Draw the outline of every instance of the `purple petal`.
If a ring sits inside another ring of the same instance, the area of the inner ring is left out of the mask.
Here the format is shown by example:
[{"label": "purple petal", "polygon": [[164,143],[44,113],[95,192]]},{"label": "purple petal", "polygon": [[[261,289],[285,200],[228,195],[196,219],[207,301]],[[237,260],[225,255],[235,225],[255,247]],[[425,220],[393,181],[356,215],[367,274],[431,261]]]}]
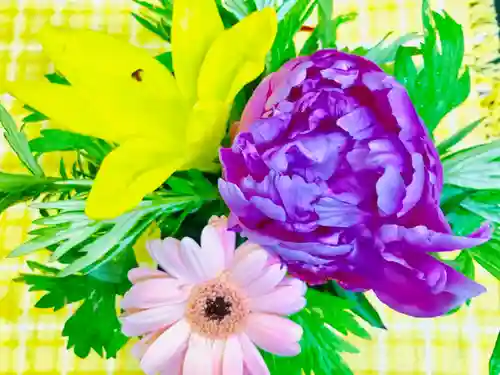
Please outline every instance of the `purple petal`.
[{"label": "purple petal", "polygon": [[315,206],[315,210],[319,217],[318,224],[325,226],[346,228],[362,222],[367,215],[355,205],[340,200],[333,197],[325,197],[320,199]]},{"label": "purple petal", "polygon": [[402,245],[402,247],[410,247],[417,250],[429,252],[452,251],[462,249],[471,248],[482,244],[488,241],[491,236],[491,227],[488,223],[484,223],[478,230],[467,237],[457,236],[451,234],[435,232],[424,226],[420,226],[411,228],[407,228],[394,224],[382,225],[378,232],[378,237],[386,244],[397,243]]},{"label": "purple petal", "polygon": [[273,202],[272,200],[258,196],[254,196],[250,198],[250,202],[259,210],[265,215],[270,218],[274,220],[282,221],[286,221],[286,213],[284,209]]},{"label": "purple petal", "polygon": [[376,183],[376,189],[378,198],[377,203],[381,216],[389,216],[397,212],[401,206],[405,193],[405,185],[402,177],[399,171],[394,166],[390,165],[385,169],[384,173]]},{"label": "purple petal", "polygon": [[394,310],[415,317],[433,317],[442,315],[461,305],[469,299],[477,296],[485,291],[484,287],[469,279],[449,266],[444,264],[427,254],[415,252],[409,252],[404,256],[405,264],[389,261],[385,263],[382,276],[374,280],[373,290],[379,299]]},{"label": "purple petal", "polygon": [[369,138],[373,133],[373,118],[369,111],[365,107],[360,107],[350,112],[337,120],[337,125],[344,130],[350,134],[354,139],[359,140]]}]

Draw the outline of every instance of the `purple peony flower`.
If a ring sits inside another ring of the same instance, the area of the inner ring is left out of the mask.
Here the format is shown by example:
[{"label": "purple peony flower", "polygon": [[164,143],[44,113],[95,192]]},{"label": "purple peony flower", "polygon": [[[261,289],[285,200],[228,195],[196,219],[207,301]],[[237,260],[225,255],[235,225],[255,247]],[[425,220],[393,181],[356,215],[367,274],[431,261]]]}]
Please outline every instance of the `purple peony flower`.
[{"label": "purple peony flower", "polygon": [[265,79],[256,90],[244,112],[237,136],[231,148],[221,149],[220,156],[224,171],[224,179],[220,181],[219,189],[231,212],[232,225],[251,240],[280,256],[293,274],[310,283],[320,283],[330,279],[338,280],[344,287],[353,290],[373,290],[381,301],[398,311],[412,316],[425,317],[441,315],[483,292],[484,288],[434,257],[431,253],[468,248],[484,243],[491,234],[487,224],[468,237],[454,236],[439,206],[443,180],[442,166],[435,148],[405,89],[373,63],[363,58],[331,50],[324,50],[307,57],[301,57],[289,62],[278,71]]}]

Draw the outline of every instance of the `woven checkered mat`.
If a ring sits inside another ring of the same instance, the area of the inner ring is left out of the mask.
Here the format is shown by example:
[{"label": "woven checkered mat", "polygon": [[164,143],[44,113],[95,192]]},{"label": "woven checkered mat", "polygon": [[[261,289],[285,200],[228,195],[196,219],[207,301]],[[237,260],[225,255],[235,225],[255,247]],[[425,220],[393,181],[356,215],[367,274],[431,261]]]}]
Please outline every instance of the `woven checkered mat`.
[{"label": "woven checkered mat", "polygon": [[[452,316],[431,320],[413,319],[393,312],[375,302],[389,328],[388,332],[373,332],[373,341],[353,340],[362,353],[346,357],[357,375],[486,375],[488,360],[500,322],[500,294],[497,282],[483,272],[479,272],[479,281],[488,287],[489,293],[477,298],[471,306]],[[57,312],[32,308],[37,297],[21,284],[13,284],[10,280],[25,268],[23,261],[16,259],[3,259],[9,251],[26,240],[32,217],[26,206],[19,205],[0,216],[0,375],[72,374],[117,375],[140,374],[137,364],[129,354],[129,348],[125,348],[116,360],[104,360],[94,355],[82,361],[65,349],[65,341],[61,336],[62,325],[70,312],[67,308]],[[106,31],[156,53],[164,50],[167,46],[152,34],[142,29],[129,15],[133,7],[131,0],[0,0],[0,80],[21,78],[34,79],[50,70],[50,62],[41,52],[36,33],[46,22],[77,28],[89,28]],[[340,43],[349,45],[373,44],[391,30],[397,34],[420,30],[420,0],[335,0],[336,13],[358,12],[358,20],[341,28]],[[483,115],[476,97],[473,93],[467,104],[449,116],[439,131],[439,137],[446,137],[452,131]],[[465,27],[466,39],[471,42],[472,33],[468,25],[467,2],[455,0],[441,1],[433,0],[434,7],[445,9]],[[9,152],[5,143],[0,143],[0,166],[2,171],[19,172],[23,171],[16,158]],[[4,95],[2,102],[19,120],[24,113],[21,104]],[[56,173],[60,155],[50,155],[43,159],[44,168]],[[33,137],[40,130],[31,124],[27,133]],[[479,131],[468,142],[477,142],[483,135]],[[45,254],[35,255],[34,259],[44,259]]]}]

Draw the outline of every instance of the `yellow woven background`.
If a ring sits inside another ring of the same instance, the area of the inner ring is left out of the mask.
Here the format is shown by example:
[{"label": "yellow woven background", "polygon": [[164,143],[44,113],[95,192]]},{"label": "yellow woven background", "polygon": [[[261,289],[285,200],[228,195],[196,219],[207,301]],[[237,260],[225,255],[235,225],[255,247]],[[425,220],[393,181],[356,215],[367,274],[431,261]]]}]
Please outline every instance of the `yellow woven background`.
[{"label": "yellow woven background", "polygon": [[[348,359],[356,375],[487,375],[487,363],[500,323],[500,291],[497,282],[480,269],[478,279],[490,289],[488,293],[476,299],[470,307],[453,316],[430,320],[413,319],[390,311],[377,303],[389,332],[373,332],[374,338],[369,342],[354,340],[363,354],[350,355]],[[126,347],[117,360],[105,361],[94,355],[82,361],[65,349],[65,341],[61,336],[61,329],[69,313],[66,309],[56,313],[32,308],[36,298],[24,285],[14,284],[9,281],[25,268],[21,260],[3,259],[7,253],[26,239],[26,232],[30,226],[31,216],[25,206],[17,206],[0,216],[0,375],[75,374],[113,374],[128,375],[141,373]],[[149,49],[154,53],[164,50],[166,46],[157,38],[137,25],[130,15],[133,6],[131,0],[0,0],[0,80],[22,78],[36,79],[49,70],[50,65],[36,41],[36,35],[41,25],[47,22],[57,25],[104,30]],[[360,14],[357,21],[342,28],[340,39],[342,44],[373,44],[389,31],[399,33],[420,30],[420,0],[336,0],[336,13],[356,11]],[[477,60],[472,51],[472,45],[478,45],[477,37],[470,28],[468,5],[466,0],[433,1],[434,8],[444,8],[465,27],[468,52],[467,63],[474,64]],[[465,106],[449,116],[440,131],[441,138],[461,126],[486,114],[474,92]],[[5,143],[0,143],[0,170],[23,172],[15,157],[8,152]],[[19,118],[23,114],[21,104],[3,96],[1,102]],[[56,170],[58,158],[51,156],[43,160],[45,168]],[[484,137],[484,131],[480,130],[467,140],[470,144]],[[30,125],[28,133],[34,136],[39,129]],[[484,81],[481,77],[474,77],[475,82]],[[44,253],[34,259],[45,259]]]}]

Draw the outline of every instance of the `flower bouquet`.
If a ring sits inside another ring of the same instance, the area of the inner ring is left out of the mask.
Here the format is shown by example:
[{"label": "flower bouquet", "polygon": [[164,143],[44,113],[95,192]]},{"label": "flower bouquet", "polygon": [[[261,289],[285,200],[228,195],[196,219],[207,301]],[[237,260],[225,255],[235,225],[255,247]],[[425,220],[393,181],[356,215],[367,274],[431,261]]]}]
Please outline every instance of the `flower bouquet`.
[{"label": "flower bouquet", "polygon": [[[45,250],[47,262],[26,261],[31,271],[16,280],[44,293],[35,307],[56,310],[75,304],[62,332],[76,355],[83,358],[93,351],[109,359],[132,338],[137,338],[133,351],[145,374],[223,375],[306,374],[352,374],[341,353],[356,351],[346,335],[371,338],[366,326],[387,329],[364,293],[370,291],[389,308],[420,319],[454,313],[486,290],[473,280],[475,263],[500,278],[500,236],[496,231],[500,193],[498,166],[500,143],[492,142],[464,149],[459,143],[482,122],[478,120],[437,145],[432,134],[444,116],[464,102],[470,93],[470,75],[462,65],[464,46],[462,28],[449,15],[433,12],[427,0],[422,1],[423,35],[410,34],[366,48],[338,47],[336,30],[353,15],[333,16],[332,0],[245,1],[241,0],[163,0],[158,5],[136,0],[145,10],[134,18],[169,43],[170,51],[156,56],[105,34],[92,31],[44,27],[38,37],[56,69],[39,80],[4,82],[1,88],[23,102],[30,111],[23,124],[51,120],[38,137],[29,140],[2,106],[0,118],[8,142],[28,171],[24,174],[0,173],[0,210],[27,200],[39,213],[29,240],[11,252],[13,258]],[[45,153],[72,151],[72,159],[62,158],[59,176],[48,176],[39,162]],[[499,344],[490,360],[491,375],[497,375],[500,364]],[[295,35],[302,30],[309,35],[300,47]],[[317,26],[305,26],[312,14],[317,14]]]}]

